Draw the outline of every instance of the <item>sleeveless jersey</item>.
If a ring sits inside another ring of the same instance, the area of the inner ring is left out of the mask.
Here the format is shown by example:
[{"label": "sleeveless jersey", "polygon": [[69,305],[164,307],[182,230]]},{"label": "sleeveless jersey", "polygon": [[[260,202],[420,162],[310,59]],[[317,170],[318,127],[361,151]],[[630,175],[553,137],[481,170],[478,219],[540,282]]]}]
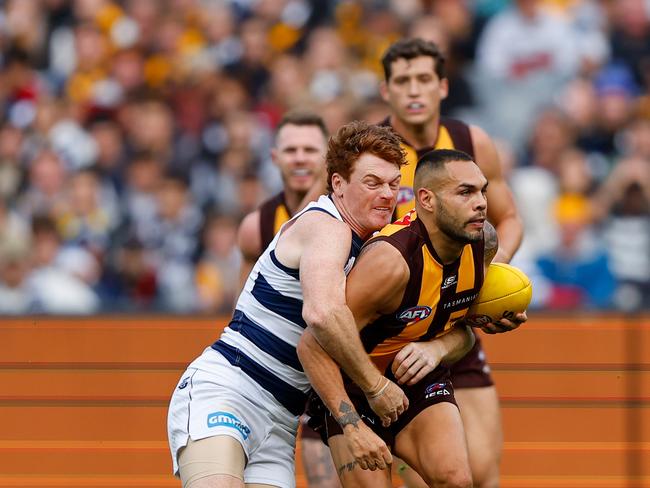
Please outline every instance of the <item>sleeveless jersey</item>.
[{"label": "sleeveless jersey", "polygon": [[[261,386],[272,394],[279,403],[296,416],[303,413],[310,385],[297,356],[296,347],[306,324],[302,317],[303,298],[298,269],[289,268],[281,263],[274,253],[281,231],[275,237],[258,260],[250,274],[236,305],[233,317],[221,336],[212,346],[232,364],[238,367]],[[309,211],[323,211],[339,221],[343,219],[329,196],[321,196],[317,202],[313,202],[295,216],[292,220]],[[353,231],[348,261],[344,268],[347,275],[364,242]]]},{"label": "sleeveless jersey", "polygon": [[426,229],[413,210],[401,220],[384,228],[367,242],[385,241],[393,246],[401,253],[409,267],[410,275],[402,301],[396,311],[381,316],[361,330],[362,342],[373,361],[383,372],[403,346],[410,342],[429,340],[447,333],[454,323],[463,317],[478,294],[484,279],[484,239],[465,245],[459,258],[450,264],[443,264],[433,248]]},{"label": "sleeveless jersey", "polygon": [[[406,152],[408,164],[401,166],[401,173],[402,176],[397,201],[397,205],[395,213],[397,218],[401,218],[414,208],[414,194],[413,187],[415,170],[419,157],[433,149],[455,149],[460,150],[474,157],[474,149],[469,126],[459,120],[444,118],[441,118],[437,137],[434,145],[420,148],[413,148],[403,138],[401,145]],[[380,124],[386,126],[390,126],[390,120],[388,117]]]},{"label": "sleeveless jersey", "polygon": [[284,191],[263,202],[259,209],[260,213],[260,224],[261,246],[262,253],[266,249],[280,229],[283,224],[291,218],[290,213],[286,204]]}]

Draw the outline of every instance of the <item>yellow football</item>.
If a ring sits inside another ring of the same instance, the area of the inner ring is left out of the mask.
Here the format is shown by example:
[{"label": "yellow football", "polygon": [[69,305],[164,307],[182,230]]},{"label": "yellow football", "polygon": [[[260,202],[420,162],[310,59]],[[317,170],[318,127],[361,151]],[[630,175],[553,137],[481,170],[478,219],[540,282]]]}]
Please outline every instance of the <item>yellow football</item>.
[{"label": "yellow football", "polygon": [[491,263],[478,296],[466,314],[465,319],[468,324],[475,327],[480,327],[484,324],[497,321],[502,318],[509,318],[526,310],[532,298],[532,285],[528,276],[516,267],[502,263]]}]

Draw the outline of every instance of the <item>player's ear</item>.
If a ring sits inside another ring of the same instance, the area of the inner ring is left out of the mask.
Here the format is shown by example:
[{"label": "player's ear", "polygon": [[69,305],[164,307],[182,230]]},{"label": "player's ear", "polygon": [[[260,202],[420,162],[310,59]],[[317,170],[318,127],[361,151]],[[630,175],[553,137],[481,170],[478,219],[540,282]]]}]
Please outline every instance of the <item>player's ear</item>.
[{"label": "player's ear", "polygon": [[278,166],[278,149],[274,147],[271,150],[271,159],[273,163],[277,166]]},{"label": "player's ear", "polygon": [[343,184],[345,181],[343,177],[338,173],[333,173],[331,177],[331,184],[333,192],[333,194],[339,197],[341,197],[343,192]]},{"label": "player's ear", "polygon": [[388,102],[388,87],[386,81],[382,81],[379,86],[379,90],[381,97],[383,101]]},{"label": "player's ear", "polygon": [[449,86],[448,79],[443,77],[440,81],[440,99],[443,100],[447,98],[449,91]]},{"label": "player's ear", "polygon": [[421,187],[417,189],[417,193],[416,197],[421,207],[425,210],[429,212],[434,212],[436,205],[435,206],[436,198],[435,193],[429,189],[425,187]]}]

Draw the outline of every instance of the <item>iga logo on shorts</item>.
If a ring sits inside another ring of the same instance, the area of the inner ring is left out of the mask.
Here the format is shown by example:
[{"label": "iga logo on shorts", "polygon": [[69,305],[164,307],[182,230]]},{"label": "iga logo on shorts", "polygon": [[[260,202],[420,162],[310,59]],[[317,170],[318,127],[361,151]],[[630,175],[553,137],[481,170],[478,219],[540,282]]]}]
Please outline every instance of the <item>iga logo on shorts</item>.
[{"label": "iga logo on shorts", "polygon": [[247,439],[251,432],[250,428],[235,416],[229,413],[220,411],[209,414],[207,418],[207,423],[208,427],[224,426],[234,428],[240,432],[245,440]]},{"label": "iga logo on shorts", "polygon": [[435,383],[428,386],[425,391],[425,398],[427,399],[436,396],[443,396],[450,395],[450,391],[447,388],[447,383]]},{"label": "iga logo on shorts", "polygon": [[431,314],[432,310],[429,306],[416,306],[415,307],[411,307],[405,310],[400,313],[398,313],[397,318],[403,322],[417,322],[426,318]]}]

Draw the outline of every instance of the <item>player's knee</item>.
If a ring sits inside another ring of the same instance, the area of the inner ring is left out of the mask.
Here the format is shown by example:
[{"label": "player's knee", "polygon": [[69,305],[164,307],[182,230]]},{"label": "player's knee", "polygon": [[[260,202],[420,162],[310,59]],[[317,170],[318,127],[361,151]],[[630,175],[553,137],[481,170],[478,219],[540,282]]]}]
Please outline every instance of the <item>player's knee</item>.
[{"label": "player's knee", "polygon": [[492,458],[486,458],[478,461],[475,458],[472,464],[472,473],[474,485],[475,488],[498,488],[499,484],[499,460]]},{"label": "player's knee", "polygon": [[499,474],[498,469],[491,469],[486,472],[473,473],[474,488],[499,488]]},{"label": "player's knee", "polygon": [[432,476],[427,476],[426,482],[430,487],[443,488],[472,488],[473,486],[472,478],[470,470],[459,467],[441,471]]},{"label": "player's knee", "polygon": [[469,471],[457,471],[448,475],[444,481],[440,486],[442,488],[472,488],[473,484],[471,474]]}]

